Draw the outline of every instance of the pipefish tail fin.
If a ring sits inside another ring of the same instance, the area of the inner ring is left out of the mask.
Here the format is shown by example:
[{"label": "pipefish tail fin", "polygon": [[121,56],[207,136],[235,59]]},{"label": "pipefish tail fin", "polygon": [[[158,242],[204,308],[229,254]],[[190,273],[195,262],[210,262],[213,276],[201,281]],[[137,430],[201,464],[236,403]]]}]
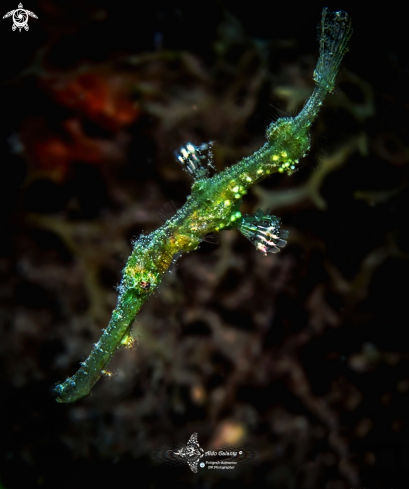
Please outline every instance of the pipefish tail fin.
[{"label": "pipefish tail fin", "polygon": [[348,45],[353,32],[351,20],[347,13],[343,11],[334,12],[330,12],[325,7],[322,12],[322,20],[318,27],[319,31],[319,58],[313,76],[316,86],[312,94],[306,102],[302,110],[295,119],[296,124],[299,131],[308,130],[316,117],[327,93],[333,92],[335,84],[335,80],[342,60],[348,49]]},{"label": "pipefish tail fin", "polygon": [[319,87],[325,88],[327,92],[332,92],[334,88],[336,75],[337,75],[341,61],[348,50],[348,45],[353,32],[351,19],[345,11],[331,12],[326,8],[323,8],[321,23],[318,27],[319,31],[320,52],[319,59],[314,74],[314,80]]}]

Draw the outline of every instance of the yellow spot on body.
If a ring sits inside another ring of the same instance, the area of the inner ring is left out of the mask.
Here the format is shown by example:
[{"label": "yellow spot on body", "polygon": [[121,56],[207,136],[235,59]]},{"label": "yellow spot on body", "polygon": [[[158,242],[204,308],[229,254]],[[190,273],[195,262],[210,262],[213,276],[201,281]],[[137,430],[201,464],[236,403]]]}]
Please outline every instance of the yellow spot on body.
[{"label": "yellow spot on body", "polygon": [[224,222],[223,224],[222,222],[219,227],[222,228],[225,226]]},{"label": "yellow spot on body", "polygon": [[262,171],[264,170],[260,169],[258,171],[257,169],[257,174],[260,174],[264,172]]},{"label": "yellow spot on body", "polygon": [[241,216],[241,211],[240,213],[239,211],[235,213],[236,218],[240,218]]},{"label": "yellow spot on body", "polygon": [[238,193],[236,194],[235,195],[236,200],[237,199],[241,197],[242,196]]},{"label": "yellow spot on body", "polygon": [[281,166],[278,171],[279,171],[281,174],[284,170]]},{"label": "yellow spot on body", "polygon": [[274,161],[278,161],[279,160],[279,156],[277,155],[273,155],[272,160]]},{"label": "yellow spot on body", "polygon": [[271,173],[270,170],[266,170],[266,173],[269,174]]},{"label": "yellow spot on body", "polygon": [[229,200],[225,200],[224,203],[225,206],[229,206],[230,205],[230,201]]},{"label": "yellow spot on body", "polygon": [[121,345],[129,349],[133,348],[136,342],[137,342],[137,338],[131,335],[125,335],[123,339],[121,341]]},{"label": "yellow spot on body", "polygon": [[231,221],[235,221],[236,220],[236,216],[234,215],[232,215],[230,219]]},{"label": "yellow spot on body", "polygon": [[281,151],[281,156],[284,157],[288,156],[287,155],[287,152],[283,151],[282,153]]},{"label": "yellow spot on body", "polygon": [[248,176],[247,175],[246,180],[249,182],[251,182],[251,178]]},{"label": "yellow spot on body", "polygon": [[236,186],[231,190],[236,193],[237,193],[239,189],[239,188],[240,187]]}]

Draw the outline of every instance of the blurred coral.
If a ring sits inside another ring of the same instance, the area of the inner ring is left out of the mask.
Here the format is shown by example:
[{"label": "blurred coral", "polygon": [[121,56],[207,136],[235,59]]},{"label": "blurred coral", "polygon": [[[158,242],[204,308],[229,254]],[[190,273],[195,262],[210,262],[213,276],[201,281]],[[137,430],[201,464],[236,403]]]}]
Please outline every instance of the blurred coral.
[{"label": "blurred coral", "polygon": [[47,79],[43,83],[56,102],[85,117],[111,130],[116,131],[136,121],[140,112],[136,103],[131,101],[129,97],[130,88],[136,84],[135,80],[120,74],[110,73],[100,73],[92,71],[87,73],[82,73],[72,78],[67,77],[55,81]]}]

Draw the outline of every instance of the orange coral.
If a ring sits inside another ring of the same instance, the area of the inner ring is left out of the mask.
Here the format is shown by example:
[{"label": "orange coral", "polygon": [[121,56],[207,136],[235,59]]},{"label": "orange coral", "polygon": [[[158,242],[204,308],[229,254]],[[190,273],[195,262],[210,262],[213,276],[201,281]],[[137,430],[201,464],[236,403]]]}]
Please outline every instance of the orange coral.
[{"label": "orange coral", "polygon": [[53,95],[56,101],[69,108],[112,130],[118,130],[134,122],[139,117],[139,110],[136,104],[130,100],[127,93],[130,82],[126,77],[108,73],[93,73],[89,72],[60,82],[49,85],[48,89],[51,89]]},{"label": "orange coral", "polygon": [[[35,118],[29,118],[24,123],[22,131],[22,139],[28,155],[36,171],[56,181],[62,182],[69,173],[70,164],[75,161],[90,163],[98,163],[103,161],[123,158],[124,135],[120,133],[124,128],[134,122],[139,116],[140,112],[138,107],[129,97],[129,88],[131,81],[130,77],[109,73],[97,73],[89,72],[57,80],[43,82],[45,90],[50,93],[56,102],[72,110],[73,114],[71,118],[61,121],[60,127],[51,128],[46,120]],[[82,119],[87,119],[113,133],[111,139],[100,139],[89,136],[83,131]]]},{"label": "orange coral", "polygon": [[120,135],[111,140],[92,138],[85,134],[78,119],[70,119],[64,122],[62,131],[53,130],[49,127],[46,121],[35,118],[29,118],[24,122],[22,137],[27,154],[30,155],[30,160],[36,171],[58,182],[64,181],[68,174],[71,163],[78,161],[89,163],[98,163],[103,161],[119,159],[123,157],[124,143],[124,138]]}]

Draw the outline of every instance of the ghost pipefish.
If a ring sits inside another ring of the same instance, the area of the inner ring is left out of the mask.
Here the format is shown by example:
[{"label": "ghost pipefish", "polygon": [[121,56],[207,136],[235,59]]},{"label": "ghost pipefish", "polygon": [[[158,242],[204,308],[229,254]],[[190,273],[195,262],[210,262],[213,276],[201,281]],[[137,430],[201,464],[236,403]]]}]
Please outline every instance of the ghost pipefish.
[{"label": "ghost pipefish", "polygon": [[278,252],[286,243],[287,231],[281,230],[279,218],[259,211],[252,215],[241,215],[240,208],[243,195],[247,193],[248,188],[275,172],[291,174],[296,170],[299,159],[306,155],[310,148],[310,127],[318,113],[326,94],[333,91],[337,73],[352,34],[351,20],[344,11],[330,12],[324,7],[319,27],[319,59],[314,73],[315,89],[297,116],[280,118],[268,126],[266,132],[267,142],[257,151],[234,165],[211,177],[207,174],[211,162],[206,160],[205,153],[210,150],[211,144],[198,147],[191,144],[182,149],[178,159],[194,179],[191,192],[184,206],[160,228],[148,235],[142,235],[134,242],[133,250],[124,268],[116,306],[108,326],[88,357],[74,375],[55,387],[58,402],[71,403],[87,395],[104,372],[107,365],[119,345],[132,341],[131,327],[136,315],[147,298],[154,293],[172,262],[184,252],[195,250],[206,234],[236,228],[264,254]]}]

